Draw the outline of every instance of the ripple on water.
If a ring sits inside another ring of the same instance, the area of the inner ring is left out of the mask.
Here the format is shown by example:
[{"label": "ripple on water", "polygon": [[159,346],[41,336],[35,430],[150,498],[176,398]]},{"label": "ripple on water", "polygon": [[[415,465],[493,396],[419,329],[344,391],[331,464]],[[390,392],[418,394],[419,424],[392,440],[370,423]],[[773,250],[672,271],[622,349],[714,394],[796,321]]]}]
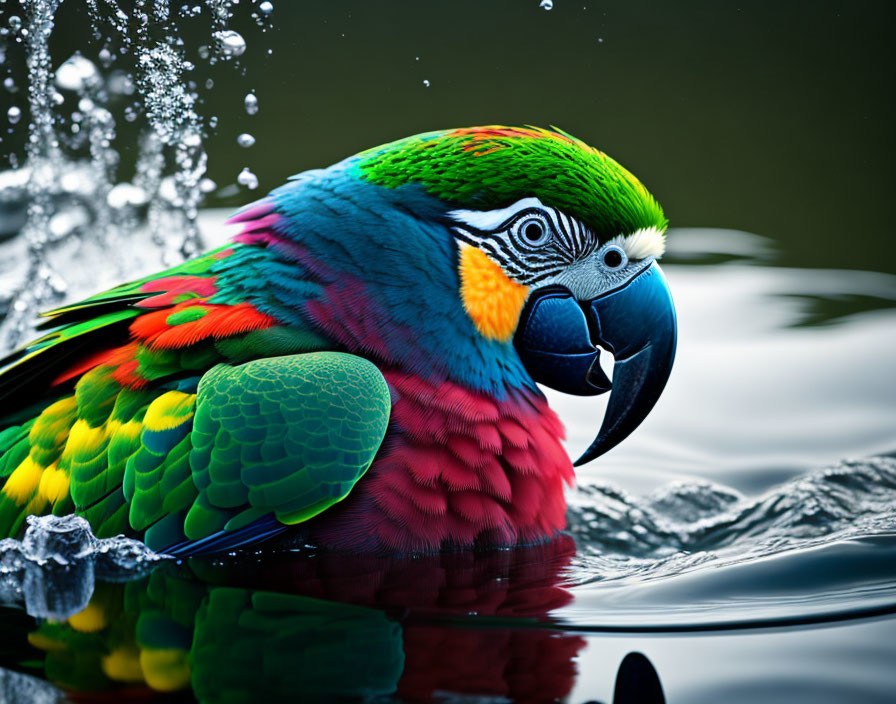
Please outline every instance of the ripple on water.
[{"label": "ripple on water", "polygon": [[676,482],[643,498],[631,496],[614,487],[599,484],[577,490],[570,500],[569,523],[579,551],[569,575],[577,597],[575,603],[558,615],[564,620],[581,626],[672,627],[812,621],[896,610],[896,459],[877,457],[859,461],[851,461],[786,482],[758,498],[746,498],[727,488],[705,482]]}]

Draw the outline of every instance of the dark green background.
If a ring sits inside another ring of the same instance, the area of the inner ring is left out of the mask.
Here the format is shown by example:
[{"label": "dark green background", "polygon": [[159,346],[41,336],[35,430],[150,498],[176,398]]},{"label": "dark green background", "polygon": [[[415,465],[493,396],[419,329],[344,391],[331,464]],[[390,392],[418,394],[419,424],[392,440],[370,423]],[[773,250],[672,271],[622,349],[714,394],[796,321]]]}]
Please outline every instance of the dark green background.
[{"label": "dark green background", "polygon": [[[219,115],[218,131],[209,141],[210,175],[221,187],[231,182],[246,165],[260,176],[260,192],[272,188],[293,172],[328,164],[361,149],[418,131],[485,123],[556,125],[607,151],[638,175],[660,199],[673,226],[706,226],[742,229],[775,239],[781,252],[780,263],[798,266],[852,268],[896,272],[891,212],[894,182],[894,14],[891,2],[647,2],[556,0],[553,11],[540,10],[537,0],[372,1],[368,0],[315,2],[274,0],[273,28],[263,34],[250,18],[251,2],[242,0],[233,23],[249,40],[242,73],[231,64],[196,69],[197,82],[212,74],[216,87],[202,91],[205,115]],[[64,0],[53,53],[60,62],[76,47],[91,53],[82,2]],[[254,88],[262,109],[252,118],[242,111],[242,95]],[[235,137],[244,130],[257,136],[257,144],[247,151],[236,146]],[[235,205],[256,195],[247,193],[211,201],[208,205]],[[184,31],[195,46],[203,29],[198,22]]]}]

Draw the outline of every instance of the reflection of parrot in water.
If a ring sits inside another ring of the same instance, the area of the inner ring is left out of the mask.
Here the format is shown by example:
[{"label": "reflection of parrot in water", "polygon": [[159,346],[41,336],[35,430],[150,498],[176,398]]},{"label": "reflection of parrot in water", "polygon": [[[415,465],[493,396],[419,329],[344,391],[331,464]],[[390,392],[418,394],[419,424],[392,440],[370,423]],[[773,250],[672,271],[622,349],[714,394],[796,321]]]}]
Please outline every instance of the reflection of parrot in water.
[{"label": "reflection of parrot in water", "polygon": [[365,701],[394,694],[402,701],[432,701],[448,692],[521,701],[558,701],[568,694],[575,679],[574,658],[585,643],[581,635],[560,632],[538,622],[551,610],[572,600],[559,583],[574,551],[573,541],[565,535],[550,544],[481,553],[466,551],[400,558],[331,553],[299,560],[285,552],[271,560],[209,563],[195,558],[186,565],[165,564],[145,578],[125,584],[99,583],[86,607],[78,605],[76,613],[30,626],[18,635],[2,630],[8,652],[2,663],[47,679],[68,690],[76,701],[147,699],[148,691],[190,691],[202,702]]},{"label": "reflection of parrot in water", "polygon": [[611,388],[599,365],[597,344],[614,353],[613,393],[599,434],[579,463],[598,457],[633,431],[653,407],[668,377],[675,348],[675,316],[665,279],[654,260],[663,253],[666,221],[656,201],[636,179],[609,157],[562,132],[525,128],[484,127],[423,134],[364,152],[330,168],[301,174],[233,218],[243,228],[232,244],[163,272],[50,312],[46,335],[3,361],[0,373],[0,437],[0,535],[17,535],[28,513],[81,513],[101,536],[122,533],[143,537],[152,548],[186,554],[252,544],[288,531],[317,545],[355,550],[420,551],[450,546],[508,545],[548,539],[565,526],[564,484],[572,481],[572,466],[561,445],[562,429],[535,382],[569,393],[594,396]]}]

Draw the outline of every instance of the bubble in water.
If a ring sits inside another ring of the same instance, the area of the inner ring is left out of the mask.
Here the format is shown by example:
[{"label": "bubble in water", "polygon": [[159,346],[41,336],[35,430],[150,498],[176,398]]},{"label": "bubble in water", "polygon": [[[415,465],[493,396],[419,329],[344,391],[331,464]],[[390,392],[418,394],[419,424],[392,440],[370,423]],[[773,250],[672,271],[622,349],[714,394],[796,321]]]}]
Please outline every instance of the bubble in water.
[{"label": "bubble in water", "polygon": [[231,30],[223,30],[212,33],[217,43],[220,53],[226,58],[233,58],[241,56],[246,51],[246,43],[243,37],[238,32]]},{"label": "bubble in water", "polygon": [[21,117],[21,112],[20,108],[16,106],[13,106],[8,109],[7,114],[8,121],[12,124],[16,124],[20,121]]},{"label": "bubble in water", "polygon": [[237,142],[239,146],[246,148],[252,147],[255,143],[255,139],[254,136],[248,133],[241,133],[237,138]]},{"label": "bubble in water", "polygon": [[258,100],[254,93],[250,93],[245,96],[244,101],[245,110],[247,114],[251,115],[255,115],[258,111]]},{"label": "bubble in water", "polygon": [[206,194],[211,192],[215,190],[217,186],[216,182],[210,178],[206,177],[200,181],[200,189],[202,193]]},{"label": "bubble in water", "polygon": [[541,0],[539,7],[547,11],[553,10],[553,0]]},{"label": "bubble in water", "polygon": [[259,3],[258,8],[261,13],[265,15],[270,15],[273,11],[274,7],[272,3],[267,1]]},{"label": "bubble in water", "polygon": [[237,178],[237,182],[241,185],[245,186],[251,190],[258,188],[258,180],[256,175],[247,168],[243,168]]},{"label": "bubble in water", "polygon": [[98,58],[99,58],[104,67],[108,67],[113,62],[114,58],[113,54],[109,50],[108,48],[102,48],[98,54]]},{"label": "bubble in water", "polygon": [[15,31],[18,31],[22,26],[22,21],[20,17],[16,15],[11,15],[8,20],[9,27]]},{"label": "bubble in water", "polygon": [[82,91],[98,84],[100,80],[99,72],[92,62],[76,52],[59,67],[56,72],[55,82],[58,87],[65,90]]},{"label": "bubble in water", "polygon": [[426,87],[430,87],[430,85],[431,85],[429,80],[424,79],[423,81],[423,85]]}]

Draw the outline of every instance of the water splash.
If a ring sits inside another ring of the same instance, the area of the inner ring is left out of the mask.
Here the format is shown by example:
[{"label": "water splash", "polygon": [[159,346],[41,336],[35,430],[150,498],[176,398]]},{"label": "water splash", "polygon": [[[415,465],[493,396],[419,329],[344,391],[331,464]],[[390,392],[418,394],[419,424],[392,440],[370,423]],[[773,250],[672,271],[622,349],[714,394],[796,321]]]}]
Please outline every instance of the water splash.
[{"label": "water splash", "polygon": [[130,580],[141,576],[167,558],[151,551],[141,542],[122,536],[98,540],[91,531],[88,522],[77,515],[61,516],[28,516],[26,533],[21,541],[8,538],[0,540],[0,603],[24,603],[27,613],[36,617],[62,619],[85,608],[93,591],[96,578],[112,581]]},{"label": "water splash", "polygon": [[[27,267],[9,274],[0,285],[0,352],[17,345],[28,332],[36,310],[64,297],[75,273],[63,269],[77,249],[80,258],[95,261],[93,288],[114,285],[135,262],[123,262],[123,251],[145,222],[164,264],[171,265],[198,252],[202,246],[195,218],[207,190],[205,138],[218,120],[201,116],[194,55],[208,64],[236,58],[246,51],[246,40],[229,26],[236,0],[208,0],[189,9],[193,24],[204,23],[204,41],[217,49],[193,45],[184,38],[197,35],[202,42],[203,32],[181,33],[184,12],[174,12],[168,0],[124,4],[114,0],[86,0],[93,43],[64,60],[54,72],[50,44],[61,0],[24,0],[12,51],[20,51],[28,67],[27,111],[17,105],[6,114],[11,126],[30,117],[25,164],[17,171],[27,175],[24,185],[0,174],[0,202],[27,242]],[[133,174],[122,173],[120,154],[129,149],[137,155]],[[119,120],[137,126],[123,131],[119,130]],[[95,62],[85,55],[96,51]]]}]

